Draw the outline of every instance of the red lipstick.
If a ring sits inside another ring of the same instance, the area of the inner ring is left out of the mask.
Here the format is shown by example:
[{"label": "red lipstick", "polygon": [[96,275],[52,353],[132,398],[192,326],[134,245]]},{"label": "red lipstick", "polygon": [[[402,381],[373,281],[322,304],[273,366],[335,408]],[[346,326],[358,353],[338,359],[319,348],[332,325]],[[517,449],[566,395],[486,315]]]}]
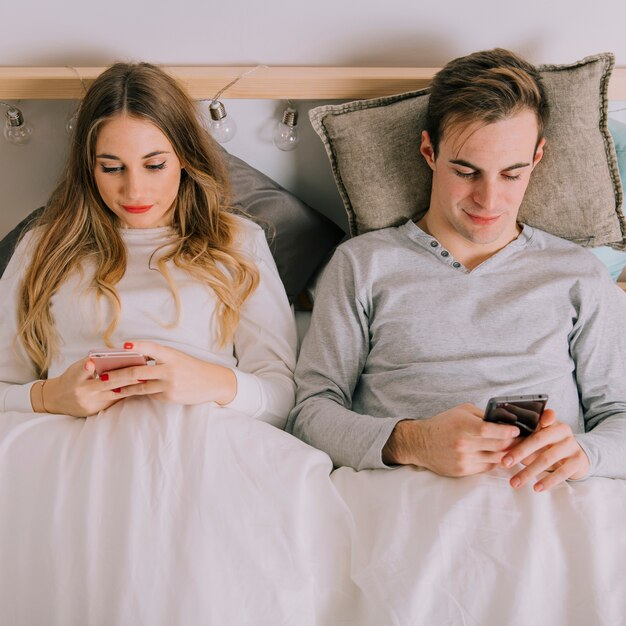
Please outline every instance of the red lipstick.
[{"label": "red lipstick", "polygon": [[122,205],[125,211],[126,211],[130,213],[143,213],[151,209],[153,205]]}]

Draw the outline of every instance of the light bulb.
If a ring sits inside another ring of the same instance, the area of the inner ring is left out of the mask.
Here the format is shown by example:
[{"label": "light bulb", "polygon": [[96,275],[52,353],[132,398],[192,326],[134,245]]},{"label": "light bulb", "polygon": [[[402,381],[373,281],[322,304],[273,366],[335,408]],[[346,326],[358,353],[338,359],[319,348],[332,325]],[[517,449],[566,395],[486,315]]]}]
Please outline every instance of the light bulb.
[{"label": "light bulb", "polygon": [[66,119],[65,130],[68,135],[72,135],[75,129],[78,117],[78,107],[73,112],[69,113]]},{"label": "light bulb", "polygon": [[231,140],[234,136],[236,132],[236,125],[234,120],[227,115],[224,105],[219,100],[213,100],[209,106],[211,119],[208,124],[209,130],[214,138],[220,143],[225,143]]},{"label": "light bulb", "polygon": [[32,133],[32,128],[26,123],[20,110],[15,107],[9,107],[6,116],[6,123],[4,131],[5,138],[10,142],[17,145],[22,145],[28,142]]},{"label": "light bulb", "polygon": [[274,143],[277,148],[284,151],[289,151],[295,148],[299,140],[299,134],[296,127],[298,114],[296,109],[289,107],[283,113],[282,121],[277,123],[274,135]]}]

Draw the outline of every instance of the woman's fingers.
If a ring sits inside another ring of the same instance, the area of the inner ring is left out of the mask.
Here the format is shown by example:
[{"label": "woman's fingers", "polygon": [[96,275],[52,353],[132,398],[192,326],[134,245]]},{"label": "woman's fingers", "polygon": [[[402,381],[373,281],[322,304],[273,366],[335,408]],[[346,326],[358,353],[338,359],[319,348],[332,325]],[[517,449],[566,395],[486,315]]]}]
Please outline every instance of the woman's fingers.
[{"label": "woman's fingers", "polygon": [[145,341],[129,340],[124,343],[124,349],[130,351],[137,352],[145,356],[156,360],[157,363],[161,363],[166,362],[174,354],[178,352],[173,349],[154,342]]}]

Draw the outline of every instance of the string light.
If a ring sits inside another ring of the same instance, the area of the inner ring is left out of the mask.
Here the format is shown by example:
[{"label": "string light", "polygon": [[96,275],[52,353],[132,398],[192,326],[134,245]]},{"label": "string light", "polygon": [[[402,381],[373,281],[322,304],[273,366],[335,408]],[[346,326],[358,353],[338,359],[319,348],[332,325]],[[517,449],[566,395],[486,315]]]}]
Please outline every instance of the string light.
[{"label": "string light", "polygon": [[14,106],[4,102],[0,102],[0,105],[7,107],[4,134],[7,141],[16,145],[22,145],[28,142],[32,134],[32,127],[25,121],[21,110]]},{"label": "string light", "polygon": [[237,127],[234,119],[228,115],[224,106],[220,100],[212,100],[209,106],[209,110],[211,118],[209,125],[209,129],[214,139],[220,143],[227,143],[235,136]]},{"label": "string light", "polygon": [[267,68],[267,65],[258,65],[239,75],[219,91],[210,101],[209,107],[210,119],[208,126],[209,130],[214,138],[220,143],[225,143],[231,140],[235,136],[237,127],[234,119],[227,114],[225,107],[219,99],[224,92],[243,78],[260,68]]},{"label": "string light", "polygon": [[[76,125],[79,110],[80,106],[80,101],[79,103],[72,112],[68,113],[65,125],[65,129],[68,135],[72,135]],[[86,94],[87,88],[82,77],[80,75],[76,68],[71,66],[65,66],[69,69],[73,71],[79,80],[83,89],[83,93]]]},{"label": "string light", "polygon": [[[209,107],[210,119],[207,125],[209,131],[218,142],[225,143],[231,140],[235,136],[237,128],[235,120],[227,114],[226,108],[219,99],[223,93],[242,79],[258,69],[269,67],[265,65],[257,65],[236,77],[224,87],[218,91],[214,97],[209,100]],[[276,147],[283,151],[291,151],[296,147],[299,141],[299,135],[297,127],[298,119],[298,112],[291,100],[288,100],[281,119],[276,125],[273,137],[273,141]],[[0,106],[6,107],[6,113],[4,135],[6,140],[16,145],[22,145],[29,141],[33,132],[32,126],[27,123],[21,110],[14,105],[4,102],[0,102]],[[75,129],[80,107],[80,100],[78,104],[67,116],[65,126],[66,131],[70,136]],[[88,92],[87,87],[82,77],[74,66],[65,66],[74,72],[81,84],[84,93]]]},{"label": "string light", "polygon": [[299,140],[299,134],[297,128],[298,113],[289,100],[286,110],[284,110],[281,121],[277,123],[273,138],[274,143],[277,148],[283,151],[290,151],[295,148]]}]

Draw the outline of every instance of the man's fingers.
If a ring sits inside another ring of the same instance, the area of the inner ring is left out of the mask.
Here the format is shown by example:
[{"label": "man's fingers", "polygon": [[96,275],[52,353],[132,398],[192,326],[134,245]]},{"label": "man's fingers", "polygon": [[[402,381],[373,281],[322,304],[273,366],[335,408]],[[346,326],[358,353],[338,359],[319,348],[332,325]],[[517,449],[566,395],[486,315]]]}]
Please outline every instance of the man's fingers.
[{"label": "man's fingers", "polygon": [[539,428],[544,428],[553,424],[557,421],[556,416],[556,412],[551,409],[546,409],[542,414],[539,423]]},{"label": "man's fingers", "polygon": [[477,423],[475,435],[485,439],[510,440],[519,436],[520,432],[519,428],[515,426],[488,422],[481,420],[480,424]]},{"label": "man's fingers", "polygon": [[571,429],[566,425],[562,423],[558,423],[539,430],[525,438],[517,444],[510,450],[509,454],[504,457],[503,462],[506,467],[509,467],[554,444],[567,438],[571,433]]}]

